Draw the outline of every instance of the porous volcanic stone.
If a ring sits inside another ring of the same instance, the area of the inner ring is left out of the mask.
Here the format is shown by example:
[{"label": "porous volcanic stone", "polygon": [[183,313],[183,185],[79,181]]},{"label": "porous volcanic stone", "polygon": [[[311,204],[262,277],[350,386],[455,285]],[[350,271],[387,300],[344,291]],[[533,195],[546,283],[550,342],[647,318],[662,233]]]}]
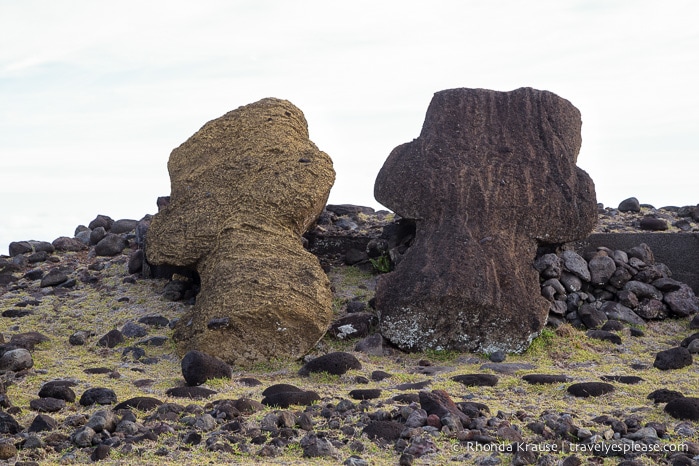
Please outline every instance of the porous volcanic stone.
[{"label": "porous volcanic stone", "polygon": [[14,418],[13,416],[0,410],[0,434],[8,434],[13,435],[19,432],[23,429],[19,424]]},{"label": "porous volcanic stone", "polygon": [[658,352],[654,361],[653,366],[658,369],[663,370],[679,369],[691,365],[693,361],[692,355],[687,348],[681,346]]},{"label": "porous volcanic stone", "polygon": [[647,399],[652,399],[656,403],[666,403],[674,399],[685,397],[682,393],[678,391],[666,389],[659,389],[650,393],[647,397]]},{"label": "porous volcanic stone", "polygon": [[281,384],[276,384],[269,387],[265,389],[262,393],[263,396],[268,396],[273,395],[278,393],[297,392],[304,392],[301,388],[293,385],[284,383],[279,383]]},{"label": "porous volcanic stone", "polygon": [[66,407],[66,403],[65,400],[56,398],[47,397],[35,399],[30,401],[30,409],[40,412],[49,413],[57,412]]},{"label": "porous volcanic stone", "polygon": [[287,408],[291,405],[299,405],[308,406],[321,399],[315,391],[290,391],[288,392],[280,392],[269,394],[262,399],[262,404],[268,406],[276,406],[283,409]]},{"label": "porous volcanic stone", "polygon": [[115,234],[109,233],[95,245],[95,253],[99,256],[114,256],[121,253],[128,245],[128,241],[123,236]]},{"label": "porous volcanic stone", "polygon": [[610,384],[602,382],[584,382],[570,385],[567,389],[568,393],[576,397],[596,397],[614,391],[614,386]]},{"label": "porous volcanic stone", "polygon": [[57,428],[58,424],[53,418],[48,415],[44,414],[38,414],[34,419],[28,429],[28,432],[38,432],[49,431],[53,430]]},{"label": "porous volcanic stone", "polygon": [[546,374],[529,374],[522,377],[523,380],[531,384],[545,384],[564,383],[568,381],[568,377],[564,375]]},{"label": "porous volcanic stone", "polygon": [[163,402],[153,397],[143,396],[139,396],[137,397],[131,398],[120,403],[115,406],[114,410],[133,408],[143,411],[149,411],[156,408],[161,405]]},{"label": "porous volcanic stone", "polygon": [[[306,121],[301,111],[288,101],[268,98],[232,111],[208,123],[171,153],[168,165],[171,182],[170,203],[154,216],[146,237],[146,259],[152,264],[195,268],[201,279],[201,288],[194,307],[176,326],[174,336],[181,354],[195,348],[235,365],[246,366],[276,358],[299,358],[318,342],[329,326],[332,316],[330,282],[315,256],[303,249],[301,236],[322,212],[335,176],[330,157],[310,142]],[[207,322],[228,318],[227,327],[207,328]]]},{"label": "porous volcanic stone", "polygon": [[[381,317],[381,334],[403,350],[446,349],[492,353],[498,350],[521,353],[546,324],[549,302],[540,295],[539,278],[531,264],[540,243],[562,243],[586,237],[597,221],[597,207],[593,183],[590,177],[575,165],[581,142],[579,111],[569,102],[547,91],[523,88],[508,93],[479,89],[452,89],[436,93],[429,107],[420,136],[412,142],[399,146],[392,151],[378,175],[374,192],[377,200],[404,218],[415,220],[416,230],[414,241],[393,271],[378,278],[376,308]],[[523,308],[520,300],[526,296],[528,304]]]},{"label": "porous volcanic stone", "polygon": [[677,419],[688,419],[694,421],[699,421],[699,398],[691,397],[682,397],[680,398],[676,398],[668,402],[664,409],[669,415]]},{"label": "porous volcanic stone", "polygon": [[324,372],[334,375],[341,375],[352,369],[362,369],[361,363],[352,354],[344,352],[333,352],[314,359],[306,363],[299,371],[299,375],[307,376],[311,373]]},{"label": "porous volcanic stone", "polygon": [[90,406],[94,404],[106,405],[116,403],[117,399],[116,393],[112,389],[100,387],[86,389],[82,395],[79,402],[81,406]]},{"label": "porous volcanic stone", "polygon": [[461,383],[466,386],[495,386],[499,380],[496,376],[489,374],[464,374],[451,377],[451,380]]},{"label": "porous volcanic stone", "polygon": [[190,350],[183,358],[181,362],[181,367],[183,376],[188,385],[200,385],[211,379],[221,378],[230,379],[233,374],[229,365],[223,361],[217,358],[196,350]]},{"label": "porous volcanic stone", "polygon": [[382,439],[388,441],[394,441],[398,439],[404,427],[400,423],[392,421],[372,421],[363,428],[362,432],[366,434],[369,439]]},{"label": "porous volcanic stone", "polygon": [[182,387],[175,387],[167,390],[166,393],[169,396],[181,398],[200,399],[207,398],[217,393],[216,391],[202,387],[198,386],[186,386]]},{"label": "porous volcanic stone", "polygon": [[124,341],[124,337],[120,330],[112,329],[100,338],[97,343],[100,346],[105,346],[109,348],[113,348]]},{"label": "porous volcanic stone", "polygon": [[617,382],[627,384],[637,384],[645,380],[641,377],[635,376],[629,376],[609,375],[599,377],[606,382]]},{"label": "porous volcanic stone", "polygon": [[362,400],[375,399],[381,396],[381,389],[356,389],[349,392],[350,397],[356,400]]}]

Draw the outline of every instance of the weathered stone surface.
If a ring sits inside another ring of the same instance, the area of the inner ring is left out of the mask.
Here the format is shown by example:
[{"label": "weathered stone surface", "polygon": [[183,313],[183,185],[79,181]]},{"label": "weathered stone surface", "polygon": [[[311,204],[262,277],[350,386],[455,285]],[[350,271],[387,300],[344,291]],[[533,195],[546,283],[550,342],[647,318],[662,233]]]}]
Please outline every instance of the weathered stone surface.
[{"label": "weathered stone surface", "polygon": [[196,350],[190,350],[183,358],[181,362],[181,367],[183,376],[188,385],[194,386],[202,384],[209,380],[219,378],[226,379],[230,379],[232,374],[230,366],[223,361],[217,358]]},{"label": "weathered stone surface", "polygon": [[[180,320],[174,335],[181,353],[196,349],[220,358],[231,364],[246,366],[277,357],[298,358],[308,351],[323,335],[331,321],[331,293],[328,280],[315,257],[303,249],[300,238],[322,211],[334,180],[331,158],[309,141],[306,121],[301,111],[288,101],[268,98],[232,111],[208,123],[171,154],[168,165],[171,181],[171,200],[153,219],[146,238],[146,256],[149,263],[196,268],[201,278],[201,288],[194,309]],[[228,326],[208,328],[208,321],[228,318]]]},{"label": "weathered stone surface", "polygon": [[633,197],[621,201],[617,209],[621,212],[640,212],[641,207],[639,202],[637,198]]},{"label": "weathered stone surface", "polygon": [[[416,221],[415,240],[394,271],[381,277],[377,286],[376,307],[380,314],[382,335],[402,349],[448,348],[458,350],[523,352],[545,324],[549,303],[539,295],[539,281],[532,264],[539,243],[561,243],[586,237],[597,220],[594,185],[589,176],[575,165],[581,141],[579,111],[569,102],[549,92],[523,88],[510,92],[499,92],[480,89],[455,89],[438,92],[432,100],[419,138],[394,149],[379,172],[375,185],[375,198],[402,217]],[[521,306],[524,296],[528,300],[525,308]]]},{"label": "weathered stone surface", "polygon": [[694,362],[691,354],[687,348],[681,346],[662,351],[657,353],[653,366],[658,369],[663,370],[667,370],[680,369],[690,365]]}]

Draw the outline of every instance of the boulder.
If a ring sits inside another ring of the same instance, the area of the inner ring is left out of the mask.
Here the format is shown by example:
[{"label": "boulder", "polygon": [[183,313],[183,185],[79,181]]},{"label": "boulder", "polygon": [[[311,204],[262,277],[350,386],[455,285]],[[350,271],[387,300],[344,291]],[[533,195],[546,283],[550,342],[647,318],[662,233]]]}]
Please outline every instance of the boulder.
[{"label": "boulder", "polygon": [[230,379],[232,374],[230,366],[223,361],[219,359],[196,350],[190,350],[183,358],[181,362],[181,368],[183,376],[188,385],[193,386],[202,384],[209,380],[219,378],[226,379]]},{"label": "boulder", "polygon": [[[154,216],[146,237],[146,260],[152,264],[195,268],[201,279],[201,288],[194,307],[176,326],[174,336],[181,354],[196,349],[235,365],[246,366],[280,357],[299,358],[317,343],[330,325],[332,314],[329,281],[316,258],[302,247],[301,236],[322,212],[335,177],[331,159],[309,140],[307,124],[302,112],[288,101],[268,98],[232,111],[208,123],[171,153],[168,165],[171,182],[170,201]],[[212,327],[207,324],[214,321],[228,324]]]},{"label": "boulder", "polygon": [[639,200],[634,197],[622,200],[617,209],[621,212],[640,212],[641,208]]},{"label": "boulder", "polygon": [[379,172],[375,185],[375,198],[404,218],[414,220],[416,229],[414,241],[393,272],[381,276],[377,284],[376,303],[382,334],[402,350],[438,349],[522,352],[546,324],[549,303],[540,294],[538,275],[532,265],[539,244],[558,244],[585,237],[597,222],[597,207],[593,182],[587,174],[575,165],[580,145],[581,114],[571,103],[549,92],[523,88],[509,93],[478,89],[453,89],[436,93],[431,103],[419,138],[394,149]]}]

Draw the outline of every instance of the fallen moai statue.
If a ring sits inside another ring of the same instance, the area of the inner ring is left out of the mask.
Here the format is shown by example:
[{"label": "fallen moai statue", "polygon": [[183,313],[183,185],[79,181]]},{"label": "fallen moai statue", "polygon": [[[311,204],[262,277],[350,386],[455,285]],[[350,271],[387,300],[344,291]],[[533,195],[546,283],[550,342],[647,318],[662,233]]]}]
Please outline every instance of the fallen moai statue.
[{"label": "fallen moai statue", "polygon": [[302,112],[288,101],[268,98],[232,111],[206,124],[171,154],[168,165],[171,181],[170,203],[154,216],[146,238],[146,257],[149,263],[195,268],[201,279],[201,288],[194,307],[177,324],[174,337],[182,354],[190,350],[198,350],[233,364],[244,366],[281,357],[299,358],[315,345],[331,323],[331,292],[328,279],[316,258],[302,247],[301,236],[322,212],[335,176],[331,159],[309,140],[307,123]]}]

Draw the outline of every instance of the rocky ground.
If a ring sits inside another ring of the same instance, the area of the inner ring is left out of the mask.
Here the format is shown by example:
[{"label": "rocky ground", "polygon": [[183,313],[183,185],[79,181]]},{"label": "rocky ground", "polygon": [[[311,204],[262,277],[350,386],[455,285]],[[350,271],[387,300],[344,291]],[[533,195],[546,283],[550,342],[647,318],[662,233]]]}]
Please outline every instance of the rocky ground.
[{"label": "rocky ground", "polygon": [[[205,363],[183,364],[171,341],[171,325],[193,301],[197,284],[183,275],[174,280],[140,278],[136,249],[140,238],[135,223],[98,217],[75,236],[48,243],[16,243],[13,257],[0,257],[0,460],[6,464],[76,464],[97,461],[104,464],[477,464],[482,465],[699,464],[699,404],[696,400],[699,372],[689,350],[696,318],[661,314],[661,319],[611,326],[618,339],[602,341],[564,320],[545,330],[524,355],[481,355],[436,351],[410,355],[391,348],[374,335],[375,316],[371,306],[377,277],[390,268],[389,251],[408,246],[380,241],[383,230],[394,221],[393,214],[337,205],[323,214],[317,227],[306,236],[307,246],[317,253],[333,285],[336,323],[305,361],[277,360],[245,371],[232,367],[232,372],[197,385],[187,385]],[[654,232],[699,231],[692,209],[639,207],[637,212],[601,208],[598,231],[638,231],[644,218],[663,219],[668,229],[655,222]],[[677,368],[657,369],[657,353],[681,347],[668,361],[686,358]]]}]

